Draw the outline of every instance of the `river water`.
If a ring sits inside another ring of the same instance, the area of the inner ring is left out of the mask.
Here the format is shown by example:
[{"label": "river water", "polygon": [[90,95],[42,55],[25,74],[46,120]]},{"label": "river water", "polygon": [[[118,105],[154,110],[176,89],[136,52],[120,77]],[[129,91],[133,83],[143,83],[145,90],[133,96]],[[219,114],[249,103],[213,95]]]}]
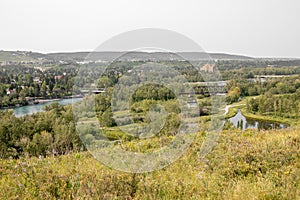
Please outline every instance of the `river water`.
[{"label": "river water", "polygon": [[238,110],[238,113],[233,117],[228,120],[234,125],[234,126],[242,129],[243,130],[247,129],[248,128],[253,128],[261,130],[262,129],[282,129],[288,127],[289,125],[281,123],[270,121],[263,120],[259,120],[248,118],[247,118],[242,114],[241,110]]},{"label": "river water", "polygon": [[[244,130],[248,128],[263,129],[274,129],[272,128],[278,129],[282,129],[288,127],[289,125],[281,123],[263,120],[259,120],[247,118],[242,114],[241,110],[238,110],[238,112],[234,117],[227,119],[236,127],[238,127]],[[78,101],[82,100],[82,98],[73,98],[68,99],[62,99],[44,103],[40,103],[38,104],[19,107],[13,109],[15,117],[19,117],[43,111],[43,107],[47,105],[49,105],[54,102],[57,102],[62,105],[66,105],[74,103]]]},{"label": "river water", "polygon": [[47,105],[49,105],[54,102],[57,102],[62,105],[66,105],[74,103],[81,100],[83,98],[71,98],[69,99],[62,99],[49,102],[36,104],[34,105],[30,105],[19,107],[14,108],[14,115],[17,117],[28,115],[39,112],[43,111],[43,107]]}]

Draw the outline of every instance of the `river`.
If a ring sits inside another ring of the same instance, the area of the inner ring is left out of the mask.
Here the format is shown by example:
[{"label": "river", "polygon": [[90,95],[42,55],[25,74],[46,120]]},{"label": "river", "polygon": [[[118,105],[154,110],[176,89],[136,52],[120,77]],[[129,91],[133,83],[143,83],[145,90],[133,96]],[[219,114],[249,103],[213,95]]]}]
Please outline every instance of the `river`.
[{"label": "river", "polygon": [[81,100],[83,98],[71,98],[69,99],[64,99],[56,100],[49,102],[36,104],[34,105],[30,105],[19,107],[14,108],[13,110],[16,117],[19,117],[32,114],[35,113],[43,111],[43,107],[47,105],[49,105],[54,102],[57,102],[62,105],[66,105],[74,103]]},{"label": "river", "polygon": [[271,121],[263,120],[259,120],[248,118],[247,118],[242,114],[241,110],[238,110],[238,113],[233,117],[228,120],[234,125],[234,126],[242,129],[243,130],[247,129],[248,128],[252,128],[260,130],[263,129],[282,129],[288,127],[289,125],[281,123]]}]

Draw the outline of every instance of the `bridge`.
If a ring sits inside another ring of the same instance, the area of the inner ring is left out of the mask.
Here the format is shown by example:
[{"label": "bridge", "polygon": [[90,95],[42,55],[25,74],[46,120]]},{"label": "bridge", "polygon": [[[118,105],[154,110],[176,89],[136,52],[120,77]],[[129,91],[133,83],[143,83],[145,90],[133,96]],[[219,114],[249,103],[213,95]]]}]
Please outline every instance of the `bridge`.
[{"label": "bridge", "polygon": [[225,88],[227,81],[218,81],[214,82],[190,82],[189,84],[194,87],[195,94],[210,95],[225,95],[227,92]]},{"label": "bridge", "polygon": [[[194,89],[195,94],[210,95],[223,95],[227,93],[227,92],[225,89],[225,88],[227,81],[216,81],[214,82],[189,82],[189,86],[190,84]],[[86,89],[82,89],[79,91],[83,94],[87,94],[91,93],[98,94],[105,93],[105,89],[103,88],[90,88],[92,89],[84,88]],[[191,93],[179,93],[182,95],[188,95]]]},{"label": "bridge", "polygon": [[105,93],[105,90],[102,88],[96,88],[94,89],[81,89],[80,92],[84,94],[94,93],[95,94]]}]

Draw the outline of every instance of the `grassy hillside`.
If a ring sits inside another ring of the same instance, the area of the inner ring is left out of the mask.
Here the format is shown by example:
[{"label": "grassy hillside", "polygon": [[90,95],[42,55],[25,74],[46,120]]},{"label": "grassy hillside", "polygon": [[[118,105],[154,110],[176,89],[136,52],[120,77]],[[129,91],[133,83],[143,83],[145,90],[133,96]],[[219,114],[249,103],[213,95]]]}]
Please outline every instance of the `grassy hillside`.
[{"label": "grassy hillside", "polygon": [[0,196],[4,199],[43,199],[47,198],[72,199],[90,198],[101,199],[244,199],[300,199],[300,141],[299,126],[285,130],[278,130],[262,131],[248,130],[244,132],[237,130],[224,131],[221,135],[218,146],[203,160],[199,160],[198,153],[205,135],[199,133],[190,149],[179,160],[163,170],[145,174],[129,174],[109,169],[96,160],[88,153],[76,153],[64,156],[43,158],[24,158],[17,160],[0,160]]}]

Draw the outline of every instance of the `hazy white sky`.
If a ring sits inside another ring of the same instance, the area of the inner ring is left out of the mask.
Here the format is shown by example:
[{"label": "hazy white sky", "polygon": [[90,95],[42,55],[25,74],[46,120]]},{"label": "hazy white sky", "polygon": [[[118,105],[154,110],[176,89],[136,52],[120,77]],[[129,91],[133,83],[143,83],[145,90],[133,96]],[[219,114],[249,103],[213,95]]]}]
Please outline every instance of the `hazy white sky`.
[{"label": "hazy white sky", "polygon": [[263,57],[300,57],[300,0],[294,0],[187,0],[178,1],[174,0],[108,0],[104,1],[96,0],[86,0],[82,1],[72,0],[0,0],[0,50],[29,50],[41,52],[86,51],[91,51],[109,38],[122,32],[140,28],[163,28],[179,32],[194,40],[208,52],[219,52],[232,53]]}]

